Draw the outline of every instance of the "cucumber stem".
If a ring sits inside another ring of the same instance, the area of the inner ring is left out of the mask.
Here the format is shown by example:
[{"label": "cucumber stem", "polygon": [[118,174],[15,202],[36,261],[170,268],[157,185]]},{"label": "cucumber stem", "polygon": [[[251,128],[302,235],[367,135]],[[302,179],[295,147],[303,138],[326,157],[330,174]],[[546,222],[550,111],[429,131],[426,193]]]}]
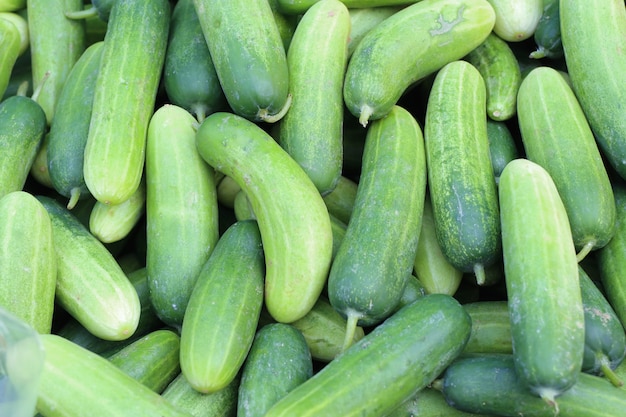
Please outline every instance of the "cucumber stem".
[{"label": "cucumber stem", "polygon": [[576,255],[577,261],[580,262],[585,258],[588,253],[592,250],[595,245],[596,241],[595,240],[591,240],[586,243]]},{"label": "cucumber stem", "polygon": [[69,210],[73,209],[79,200],[80,196],[80,189],[79,187],[75,187],[71,189],[70,193],[70,197],[69,201],[67,205],[67,209]]},{"label": "cucumber stem", "polygon": [[287,99],[284,105],[278,113],[272,115],[268,113],[267,109],[260,109],[257,116],[261,121],[269,123],[274,123],[278,121],[283,118],[283,117],[287,112],[291,105],[292,99],[291,94],[288,94]]},{"label": "cucumber stem", "polygon": [[536,59],[540,59],[546,57],[546,52],[544,48],[540,46],[537,49],[529,54],[529,58]]},{"label": "cucumber stem", "polygon": [[361,111],[359,117],[359,123],[364,127],[366,127],[371,116],[373,112],[373,110],[370,106],[366,105],[361,106]]},{"label": "cucumber stem", "polygon": [[49,79],[50,73],[48,70],[44,75],[39,85],[34,91],[31,97],[32,101],[37,101],[39,96],[40,95],[47,80]]},{"label": "cucumber stem", "polygon": [[201,103],[198,103],[191,106],[192,113],[196,116],[195,117],[199,124],[203,122],[206,117],[207,113],[207,106]]},{"label": "cucumber stem", "polygon": [[559,414],[559,408],[557,403],[555,399],[559,392],[553,389],[549,388],[543,388],[538,391],[539,397],[545,401],[549,406],[554,408],[555,412],[555,416]]},{"label": "cucumber stem", "polygon": [[18,89],[17,87],[16,95],[19,96],[25,97],[27,94],[29,86],[29,82],[27,81],[23,81],[23,82],[19,84]]},{"label": "cucumber stem", "polygon": [[349,348],[352,345],[358,321],[361,315],[355,311],[351,309],[347,312],[346,331],[345,336],[341,352],[343,352]]},{"label": "cucumber stem", "polygon": [[608,356],[600,352],[596,356],[600,362],[600,369],[602,373],[614,386],[619,387],[623,386],[623,381],[615,373],[611,367]]},{"label": "cucumber stem", "polygon": [[73,20],[76,20],[85,19],[97,16],[97,9],[95,6],[91,6],[79,11],[68,11],[64,13],[66,18]]},{"label": "cucumber stem", "polygon": [[476,279],[477,284],[480,286],[484,285],[486,282],[486,276],[485,274],[484,265],[479,263],[475,264],[473,268]]}]

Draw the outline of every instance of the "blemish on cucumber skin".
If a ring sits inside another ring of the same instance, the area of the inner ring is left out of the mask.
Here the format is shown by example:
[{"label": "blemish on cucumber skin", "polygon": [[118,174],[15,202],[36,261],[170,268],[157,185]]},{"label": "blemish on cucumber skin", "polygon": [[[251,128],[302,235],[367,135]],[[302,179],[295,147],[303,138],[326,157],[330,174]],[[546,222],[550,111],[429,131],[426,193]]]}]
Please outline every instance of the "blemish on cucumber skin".
[{"label": "blemish on cucumber skin", "polygon": [[439,27],[429,31],[429,34],[434,37],[440,35],[445,34],[449,32],[458,24],[463,21],[463,13],[465,9],[465,5],[463,5],[457,10],[457,15],[455,19],[451,21],[446,21],[442,13],[440,13],[437,20]]}]

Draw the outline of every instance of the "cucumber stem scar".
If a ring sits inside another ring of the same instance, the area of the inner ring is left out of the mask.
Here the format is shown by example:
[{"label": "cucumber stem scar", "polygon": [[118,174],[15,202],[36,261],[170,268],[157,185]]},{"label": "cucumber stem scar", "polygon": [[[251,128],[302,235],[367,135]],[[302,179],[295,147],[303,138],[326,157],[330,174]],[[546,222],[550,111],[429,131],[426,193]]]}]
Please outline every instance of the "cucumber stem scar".
[{"label": "cucumber stem scar", "polygon": [[283,117],[287,112],[291,105],[292,98],[291,94],[288,94],[287,98],[285,103],[281,109],[278,113],[272,115],[268,113],[267,109],[260,109],[258,113],[257,112],[257,117],[262,121],[269,123],[274,123],[278,121],[283,118]]}]

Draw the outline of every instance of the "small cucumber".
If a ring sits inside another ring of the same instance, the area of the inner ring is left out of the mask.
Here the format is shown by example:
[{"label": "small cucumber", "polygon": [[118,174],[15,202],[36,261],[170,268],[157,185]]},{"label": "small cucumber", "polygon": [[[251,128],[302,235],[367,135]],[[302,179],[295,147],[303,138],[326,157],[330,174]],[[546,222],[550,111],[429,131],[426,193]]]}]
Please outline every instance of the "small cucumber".
[{"label": "small cucumber", "polygon": [[[188,111],[176,105],[166,104],[157,109],[150,119],[147,138],[145,174],[146,188],[146,263],[151,299],[158,316],[167,324],[179,328],[182,323],[186,307],[198,274],[217,242],[219,231],[217,195],[214,170],[204,162],[196,150],[195,133],[196,120]],[[186,249],[181,251],[181,241]]]},{"label": "small cucumber", "polygon": [[251,0],[232,2],[226,2],[219,0],[193,0],[200,23],[213,63],[227,100],[233,112],[247,119],[255,121],[276,122],[282,118],[290,105],[289,88],[289,73],[285,48],[269,2],[265,0]]},{"label": "small cucumber", "polygon": [[246,194],[253,208],[261,234],[267,267],[265,282],[265,306],[277,322],[292,322],[304,316],[312,307],[324,288],[331,262],[333,241],[331,224],[327,208],[318,190],[300,166],[258,125],[240,116],[226,112],[217,112],[208,116],[200,126],[196,135],[197,148],[202,158],[217,170],[233,178]]},{"label": "small cucumber", "polygon": [[242,370],[238,396],[237,417],[263,417],[272,406],[295,388],[310,378],[313,374],[313,365],[310,351],[305,339],[301,332],[289,324],[279,323],[271,323],[264,326],[257,332],[253,343]]},{"label": "small cucumber", "polygon": [[180,373],[167,387],[162,393],[161,397],[183,412],[187,412],[189,416],[198,417],[236,417],[237,409],[237,402],[239,382],[239,378],[237,378],[226,387],[221,390],[211,394],[204,394],[197,391],[189,384],[184,375]]},{"label": "small cucumber", "polygon": [[499,179],[502,171],[509,162],[521,156],[516,142],[510,129],[506,123],[502,121],[496,121],[491,119],[487,119],[487,133],[492,166],[494,173],[496,184],[499,183]]},{"label": "small cucumber", "polygon": [[[344,98],[346,106],[362,125],[366,126],[369,120],[380,118],[389,112],[409,86],[428,75],[435,72],[448,63],[461,58],[483,42],[492,30],[495,22],[494,10],[486,0],[423,0],[406,7],[383,21],[370,31],[361,41],[354,51],[347,66],[344,85]],[[413,36],[405,36],[410,32]]]},{"label": "small cucumber", "polygon": [[430,194],[437,237],[443,254],[454,267],[463,272],[474,272],[478,283],[483,282],[484,269],[495,262],[501,254],[500,221],[497,192],[490,155],[486,124],[486,92],[484,82],[478,70],[466,61],[458,60],[445,65],[436,75],[428,98],[424,128]]},{"label": "small cucumber", "polygon": [[129,198],[139,185],[144,168],[146,140],[149,121],[153,113],[166,50],[171,8],[169,0],[129,0],[116,2],[111,12],[103,47],[100,66],[95,88],[90,125],[84,155],[84,179],[89,190],[96,199],[106,204],[118,204]]},{"label": "small cucumber", "polygon": [[548,172],[538,164],[526,159],[516,159],[506,166],[500,179],[499,194],[501,213],[503,254],[515,366],[520,378],[532,392],[554,406],[555,398],[574,385],[577,380],[582,364],[584,349],[584,313],[578,275],[578,264],[566,210],[555,185]]},{"label": "small cucumber", "polygon": [[493,29],[494,33],[507,42],[520,42],[532,37],[535,31],[543,11],[543,0],[488,0],[494,9],[496,16],[495,25]]},{"label": "small cucumber", "polygon": [[286,395],[269,410],[265,417],[292,416],[339,416],[343,417],[358,416],[364,417],[386,415],[431,383],[461,352],[469,336],[471,324],[470,319],[460,304],[450,296],[442,294],[427,295],[404,307],[324,367],[313,376]]},{"label": "small cucumber", "polygon": [[541,66],[530,71],[523,81],[518,94],[518,122],[526,157],[547,170],[555,184],[566,209],[579,262],[591,251],[606,245],[613,235],[615,228],[615,203],[608,173],[593,134],[582,109],[573,91],[557,70],[546,66]]},{"label": "small cucumber", "polygon": [[343,97],[342,90],[347,58],[346,49],[350,28],[350,17],[347,7],[339,0],[321,0],[306,11],[300,20],[295,30],[287,55],[289,75],[289,89],[292,99],[290,108],[280,122],[279,143],[295,161],[299,163],[323,196],[334,190],[342,172],[343,152]]},{"label": "small cucumber", "polygon": [[[402,107],[394,106],[388,115],[375,121],[368,129],[363,158],[362,172],[350,221],[332,264],[328,278],[328,294],[330,302],[347,320],[346,345],[352,344],[352,332],[357,324],[361,326],[370,326],[378,323],[391,315],[399,301],[413,268],[421,226],[426,186],[426,161],[422,131],[414,117]],[[371,227],[378,224],[384,227]]]},{"label": "small cucumber", "polygon": [[563,45],[562,46],[560,23],[559,0],[544,0],[543,11],[536,28],[533,37],[537,46],[536,50],[530,53],[530,58],[539,59],[546,57],[550,59],[559,59],[564,56]]},{"label": "small cucumber", "polygon": [[6,91],[10,78],[19,55],[21,38],[19,30],[13,22],[0,16],[0,97],[3,96]]},{"label": "small cucumber", "polygon": [[191,385],[198,391],[204,393],[213,393],[224,388],[233,381],[240,370],[252,345],[263,302],[263,283],[265,267],[261,238],[256,221],[237,221],[225,231],[218,241],[213,251],[201,270],[192,291],[181,328],[180,355],[181,370]]},{"label": "small cucumber", "polygon": [[0,263],[0,306],[30,326],[39,333],[51,333],[54,307],[54,300],[57,272],[57,259],[53,244],[51,220],[46,210],[34,196],[24,191],[14,191],[0,198]]},{"label": "small cucumber", "polygon": [[462,354],[493,353],[500,353],[509,354],[513,353],[509,312],[506,300],[495,300],[491,301],[478,301],[462,304],[472,320],[472,330],[468,341]]}]

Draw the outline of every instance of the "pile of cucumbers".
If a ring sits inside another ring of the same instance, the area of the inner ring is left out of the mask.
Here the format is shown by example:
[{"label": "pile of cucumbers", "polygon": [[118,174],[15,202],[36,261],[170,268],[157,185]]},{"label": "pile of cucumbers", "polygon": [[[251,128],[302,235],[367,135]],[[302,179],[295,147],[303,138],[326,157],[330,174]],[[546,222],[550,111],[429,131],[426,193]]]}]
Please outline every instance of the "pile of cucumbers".
[{"label": "pile of cucumbers", "polygon": [[[263,417],[623,416],[626,409],[626,107],[626,6],[621,0],[0,0],[0,307],[37,331],[45,358],[34,414],[46,417],[131,416],[192,417],[211,416]],[[0,376],[16,387],[26,363],[0,364]],[[12,401],[8,390],[0,390],[0,403]]]}]

